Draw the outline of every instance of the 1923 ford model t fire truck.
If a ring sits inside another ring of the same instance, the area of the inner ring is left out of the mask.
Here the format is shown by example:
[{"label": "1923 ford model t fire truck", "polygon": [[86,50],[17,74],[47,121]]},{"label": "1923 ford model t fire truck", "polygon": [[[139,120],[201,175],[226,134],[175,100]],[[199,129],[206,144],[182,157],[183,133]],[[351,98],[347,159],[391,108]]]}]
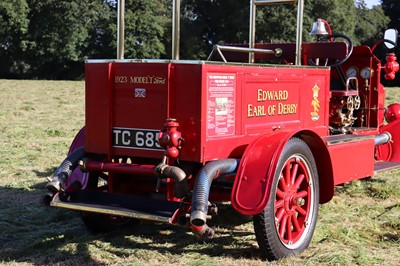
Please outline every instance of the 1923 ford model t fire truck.
[{"label": "1923 ford model t fire truck", "polygon": [[[69,154],[56,171],[47,186],[50,191],[44,198],[51,206],[81,211],[83,221],[93,230],[110,228],[134,219],[169,223],[189,227],[199,238],[213,238],[214,230],[207,225],[207,220],[217,214],[216,202],[229,202],[239,214],[253,216],[255,235],[262,253],[269,261],[300,252],[307,248],[315,228],[319,204],[330,202],[336,185],[372,176],[378,172],[400,167],[400,104],[384,105],[385,91],[380,82],[381,70],[386,72],[385,79],[392,79],[399,67],[393,53],[387,54],[387,62],[384,67],[368,46],[353,46],[350,38],[345,35],[326,32],[327,21],[320,19],[315,23],[312,32],[319,40],[306,44],[301,41],[303,1],[250,0],[250,45],[217,45],[206,61],[125,59],[109,60],[87,60],[86,65],[86,125],[77,135],[70,148]],[[254,30],[256,5],[296,2],[298,7],[297,43],[254,43]],[[387,30],[383,41],[389,50],[396,48],[397,36],[396,30]],[[348,164],[353,158],[357,158],[357,163]]]}]

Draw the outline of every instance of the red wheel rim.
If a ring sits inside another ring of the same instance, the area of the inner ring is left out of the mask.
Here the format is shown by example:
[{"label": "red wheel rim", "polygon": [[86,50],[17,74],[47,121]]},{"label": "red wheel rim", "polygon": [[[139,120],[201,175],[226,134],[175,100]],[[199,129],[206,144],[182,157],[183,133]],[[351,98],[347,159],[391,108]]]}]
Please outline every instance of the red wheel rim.
[{"label": "red wheel rim", "polygon": [[312,204],[314,195],[313,194],[313,182],[311,177],[311,173],[308,161],[301,155],[297,154],[291,156],[285,163],[280,174],[279,180],[277,183],[274,205],[276,226],[278,236],[281,242],[288,248],[294,249],[301,245],[307,235],[312,216],[314,205]]}]

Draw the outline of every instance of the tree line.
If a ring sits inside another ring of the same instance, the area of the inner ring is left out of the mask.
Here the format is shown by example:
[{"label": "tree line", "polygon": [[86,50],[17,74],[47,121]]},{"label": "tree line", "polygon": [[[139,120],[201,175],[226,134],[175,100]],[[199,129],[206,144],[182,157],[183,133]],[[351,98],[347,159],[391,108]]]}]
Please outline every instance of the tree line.
[{"label": "tree line", "polygon": [[[0,78],[72,79],[79,79],[84,76],[84,59],[107,59],[116,57],[117,15],[116,1],[108,0],[14,0],[0,2]],[[181,0],[181,32],[180,59],[206,59],[215,43],[248,43],[249,0]],[[313,21],[319,18],[325,18],[332,27],[333,32],[345,34],[351,37],[354,43],[371,45],[383,36],[383,31],[389,26],[400,28],[400,3],[396,0],[382,0],[381,5],[370,9],[366,8],[364,0],[305,0],[303,36],[303,41],[311,41],[310,32]],[[171,58],[171,48],[172,0],[125,0],[125,58]],[[297,5],[264,6],[257,8],[256,29],[257,42],[270,42],[295,41]]]}]

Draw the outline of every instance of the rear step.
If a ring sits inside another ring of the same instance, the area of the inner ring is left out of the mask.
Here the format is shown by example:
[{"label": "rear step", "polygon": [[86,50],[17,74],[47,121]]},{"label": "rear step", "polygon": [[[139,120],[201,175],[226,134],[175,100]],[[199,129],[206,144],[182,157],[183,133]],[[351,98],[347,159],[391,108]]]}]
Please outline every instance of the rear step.
[{"label": "rear step", "polygon": [[375,162],[374,167],[374,174],[383,173],[381,172],[389,171],[393,170],[400,169],[400,163],[396,162],[378,161],[380,162]]},{"label": "rear step", "polygon": [[181,208],[189,206],[189,204],[177,202],[172,202],[148,198],[144,198],[103,192],[85,191],[77,191],[75,192],[70,192],[66,195],[56,194],[50,204],[50,206],[62,208],[79,211],[93,212],[102,214],[120,216],[165,223],[171,223],[175,213]]}]

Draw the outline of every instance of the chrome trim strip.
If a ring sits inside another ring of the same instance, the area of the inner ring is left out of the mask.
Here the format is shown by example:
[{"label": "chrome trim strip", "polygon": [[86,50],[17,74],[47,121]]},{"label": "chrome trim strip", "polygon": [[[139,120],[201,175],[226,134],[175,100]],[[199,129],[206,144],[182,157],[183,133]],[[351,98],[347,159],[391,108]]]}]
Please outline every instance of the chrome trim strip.
[{"label": "chrome trim strip", "polygon": [[379,161],[381,162],[376,162],[374,166],[374,175],[384,172],[396,170],[400,168],[400,163],[396,162],[395,162]]},{"label": "chrome trim strip", "polygon": [[345,143],[363,141],[372,139],[373,141],[375,138],[375,137],[371,135],[364,136],[352,135],[336,135],[332,136],[324,137],[323,140],[327,143],[328,147],[329,145],[333,145]]},{"label": "chrome trim strip", "polygon": [[50,204],[50,206],[55,207],[62,208],[79,211],[93,212],[107,215],[111,215],[127,217],[157,222],[170,223],[171,218],[154,215],[131,210],[128,210],[124,208],[107,206],[92,204],[77,203],[63,202],[59,199],[59,195],[56,194]]}]

